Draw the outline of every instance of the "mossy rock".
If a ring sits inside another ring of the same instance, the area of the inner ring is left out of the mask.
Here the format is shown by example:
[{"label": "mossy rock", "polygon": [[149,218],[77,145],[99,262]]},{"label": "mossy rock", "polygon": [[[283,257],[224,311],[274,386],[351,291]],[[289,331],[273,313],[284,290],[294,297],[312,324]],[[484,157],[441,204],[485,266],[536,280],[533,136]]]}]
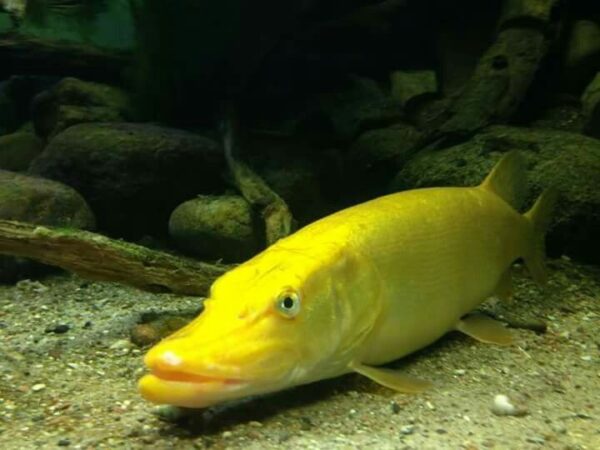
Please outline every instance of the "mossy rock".
[{"label": "mossy rock", "polygon": [[353,143],[348,152],[344,156],[344,164],[349,184],[348,191],[357,193],[361,200],[381,195],[383,190],[381,180],[391,180],[395,174],[414,154],[423,140],[423,135],[414,127],[408,124],[400,123],[391,127],[369,130],[364,133]]},{"label": "mossy rock", "polygon": [[211,139],[180,130],[144,124],[113,123],[109,124],[83,124],[72,126],[55,137],[40,156],[33,161],[29,172],[62,182],[77,189],[87,200],[97,216],[99,228],[111,234],[129,238],[137,238],[147,234],[159,236],[166,235],[169,216],[176,206],[200,193],[221,192],[224,186],[221,175],[225,168],[224,158],[219,144]]},{"label": "mossy rock", "polygon": [[31,120],[31,106],[33,98],[40,93],[56,83],[56,77],[31,75],[14,75],[4,81],[0,82],[0,134],[12,133],[20,129],[26,123]]},{"label": "mossy rock", "polygon": [[171,216],[169,223],[170,235],[179,248],[186,252],[205,259],[217,260],[221,259],[227,262],[242,262],[258,252],[260,239],[260,222],[253,212],[249,203],[240,196],[200,196],[182,204],[176,208]]},{"label": "mossy rock", "polygon": [[398,190],[431,186],[466,186],[479,184],[503,153],[515,149],[521,151],[527,160],[529,180],[528,205],[545,188],[555,186],[560,194],[548,238],[549,252],[554,255],[565,253],[579,258],[585,261],[600,262],[600,246],[597,239],[597,231],[600,226],[600,141],[577,134],[553,130],[531,129],[503,126],[494,126],[488,128],[465,143],[443,150],[420,153],[398,173],[391,190]]},{"label": "mossy rock", "polygon": [[33,132],[19,131],[8,135],[0,136],[0,169],[19,172],[27,170],[32,160],[42,152],[43,148],[42,142]]},{"label": "mossy rock", "polygon": [[131,119],[133,115],[129,97],[126,92],[118,88],[104,84],[84,81],[74,78],[64,78],[51,88],[39,94],[34,98],[32,106],[34,126],[37,134],[42,138],[50,137],[75,124],[93,122],[119,122]]},{"label": "mossy rock", "polygon": [[361,132],[371,128],[381,127],[395,122],[401,118],[401,109],[397,102],[381,89],[375,80],[353,76],[342,82],[339,91],[324,94],[320,96],[316,109],[308,122],[323,121],[322,127],[328,126],[332,131],[336,139],[346,141],[353,139]]},{"label": "mossy rock", "polygon": [[[94,216],[84,199],[73,189],[60,183],[41,178],[28,176],[7,171],[0,170],[0,219],[19,221],[43,225],[87,229],[93,229],[95,225]],[[4,282],[13,281],[25,277],[39,274],[47,271],[47,267],[22,258],[16,258],[8,256],[0,256],[0,281]]]}]

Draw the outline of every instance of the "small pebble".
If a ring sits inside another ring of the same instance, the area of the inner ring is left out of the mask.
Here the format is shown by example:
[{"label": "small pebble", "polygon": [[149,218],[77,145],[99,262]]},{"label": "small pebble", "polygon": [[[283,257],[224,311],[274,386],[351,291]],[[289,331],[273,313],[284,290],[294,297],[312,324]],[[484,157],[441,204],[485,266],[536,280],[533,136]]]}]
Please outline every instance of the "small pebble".
[{"label": "small pebble", "polygon": [[414,433],[414,431],[415,427],[412,425],[405,425],[407,426],[403,426],[400,430],[400,433],[403,435],[410,435]]},{"label": "small pebble", "polygon": [[66,438],[61,438],[57,443],[58,446],[68,446],[72,443],[71,442],[70,440]]},{"label": "small pebble", "polygon": [[401,411],[401,407],[400,406],[397,402],[393,401],[391,403],[391,407],[392,413],[397,414]]},{"label": "small pebble", "polygon": [[173,423],[192,414],[190,410],[170,405],[162,405],[155,408],[152,413],[160,419],[166,422]]},{"label": "small pebble", "polygon": [[286,431],[283,431],[279,433],[277,440],[280,444],[289,440],[292,436],[292,434]]},{"label": "small pebble", "polygon": [[46,385],[42,383],[38,383],[38,384],[33,385],[31,389],[34,392],[38,392],[46,388]]},{"label": "small pebble", "polygon": [[533,436],[535,437],[530,437],[525,440],[530,443],[542,445],[545,444],[545,440],[543,437],[539,436]]},{"label": "small pebble", "polygon": [[300,417],[300,428],[305,431],[309,430],[314,427],[314,424],[310,417],[305,416],[301,416],[303,417]]},{"label": "small pebble", "polygon": [[70,326],[67,324],[56,324],[58,325],[51,326],[46,328],[45,331],[47,333],[63,334],[70,330]]},{"label": "small pebble", "polygon": [[514,405],[506,395],[495,395],[491,410],[495,414],[501,416],[524,416],[526,411],[522,408],[519,408]]},{"label": "small pebble", "polygon": [[232,436],[234,434],[230,431],[224,431],[221,436],[224,438],[228,438]]},{"label": "small pebble", "polygon": [[114,342],[114,343],[110,345],[110,349],[113,350],[130,350],[133,344],[132,344],[130,340],[126,339],[119,339]]}]

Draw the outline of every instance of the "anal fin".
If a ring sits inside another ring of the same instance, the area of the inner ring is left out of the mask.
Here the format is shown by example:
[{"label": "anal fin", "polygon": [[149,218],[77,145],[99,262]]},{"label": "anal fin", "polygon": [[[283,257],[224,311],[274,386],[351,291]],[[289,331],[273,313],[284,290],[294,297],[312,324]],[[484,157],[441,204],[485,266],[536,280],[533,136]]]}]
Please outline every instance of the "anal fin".
[{"label": "anal fin", "polygon": [[474,314],[461,319],[457,324],[455,329],[481,342],[502,345],[507,345],[511,344],[513,340],[511,332],[500,322],[480,314]]},{"label": "anal fin", "polygon": [[387,368],[369,366],[359,363],[354,362],[350,364],[350,368],[356,372],[364,376],[381,385],[400,392],[414,394],[422,392],[431,387],[432,383],[428,381],[418,379],[402,373],[396,370]]}]

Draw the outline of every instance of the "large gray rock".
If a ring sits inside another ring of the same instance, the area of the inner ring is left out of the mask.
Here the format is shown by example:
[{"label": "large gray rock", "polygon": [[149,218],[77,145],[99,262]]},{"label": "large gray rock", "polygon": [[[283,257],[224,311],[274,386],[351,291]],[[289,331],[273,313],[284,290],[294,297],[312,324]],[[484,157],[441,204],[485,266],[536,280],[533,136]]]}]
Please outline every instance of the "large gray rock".
[{"label": "large gray rock", "polygon": [[170,236],[181,250],[204,259],[213,260],[223,259],[228,262],[241,262],[250,257],[258,251],[260,239],[260,222],[255,216],[249,203],[240,196],[200,196],[186,202],[176,208],[172,214],[169,223]]},{"label": "large gray rock", "polygon": [[552,130],[530,129],[500,126],[494,126],[486,129],[467,142],[444,150],[421,153],[399,172],[392,186],[393,190],[397,190],[430,186],[454,186],[475,185],[481,182],[494,164],[504,152],[514,149],[521,150],[528,162],[530,192],[528,197],[529,203],[546,187],[554,186],[560,191],[560,198],[554,213],[554,218],[548,240],[550,254],[566,253],[588,261],[600,262],[600,242],[597,237],[600,224],[600,141],[576,134]]},{"label": "large gray rock", "polygon": [[[21,221],[35,224],[74,228],[91,229],[95,227],[95,219],[90,209],[83,198],[73,189],[60,183],[36,177],[32,177],[6,171],[0,169],[0,219]],[[0,256],[0,281],[10,281],[39,272],[44,266],[37,264],[25,259],[6,256]]]},{"label": "large gray rock", "polygon": [[224,168],[224,159],[219,145],[213,140],[184,131],[149,125],[116,123],[112,124],[82,124],[73,126],[56,136],[49,144],[43,154],[34,160],[30,168],[31,173],[60,181],[78,190],[86,199],[97,216],[99,228],[116,235],[133,238],[148,234],[166,234],[169,215],[176,206],[200,193],[209,193],[222,190],[221,172]]}]

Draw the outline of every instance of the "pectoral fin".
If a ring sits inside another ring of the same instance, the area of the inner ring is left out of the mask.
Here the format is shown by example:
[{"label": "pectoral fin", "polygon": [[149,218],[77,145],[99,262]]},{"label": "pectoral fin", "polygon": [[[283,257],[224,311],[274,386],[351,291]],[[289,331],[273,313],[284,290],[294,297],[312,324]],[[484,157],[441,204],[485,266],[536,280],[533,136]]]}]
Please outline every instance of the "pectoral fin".
[{"label": "pectoral fin", "polygon": [[461,319],[456,326],[455,329],[479,341],[486,343],[491,343],[501,345],[508,345],[512,343],[512,336],[509,330],[505,328],[503,324],[486,316],[478,314],[474,314]]},{"label": "pectoral fin", "polygon": [[417,379],[402,373],[396,370],[386,368],[369,366],[359,363],[351,363],[350,368],[361,375],[365,376],[379,384],[394,390],[405,393],[419,393],[429,388],[432,383],[424,380]]}]

